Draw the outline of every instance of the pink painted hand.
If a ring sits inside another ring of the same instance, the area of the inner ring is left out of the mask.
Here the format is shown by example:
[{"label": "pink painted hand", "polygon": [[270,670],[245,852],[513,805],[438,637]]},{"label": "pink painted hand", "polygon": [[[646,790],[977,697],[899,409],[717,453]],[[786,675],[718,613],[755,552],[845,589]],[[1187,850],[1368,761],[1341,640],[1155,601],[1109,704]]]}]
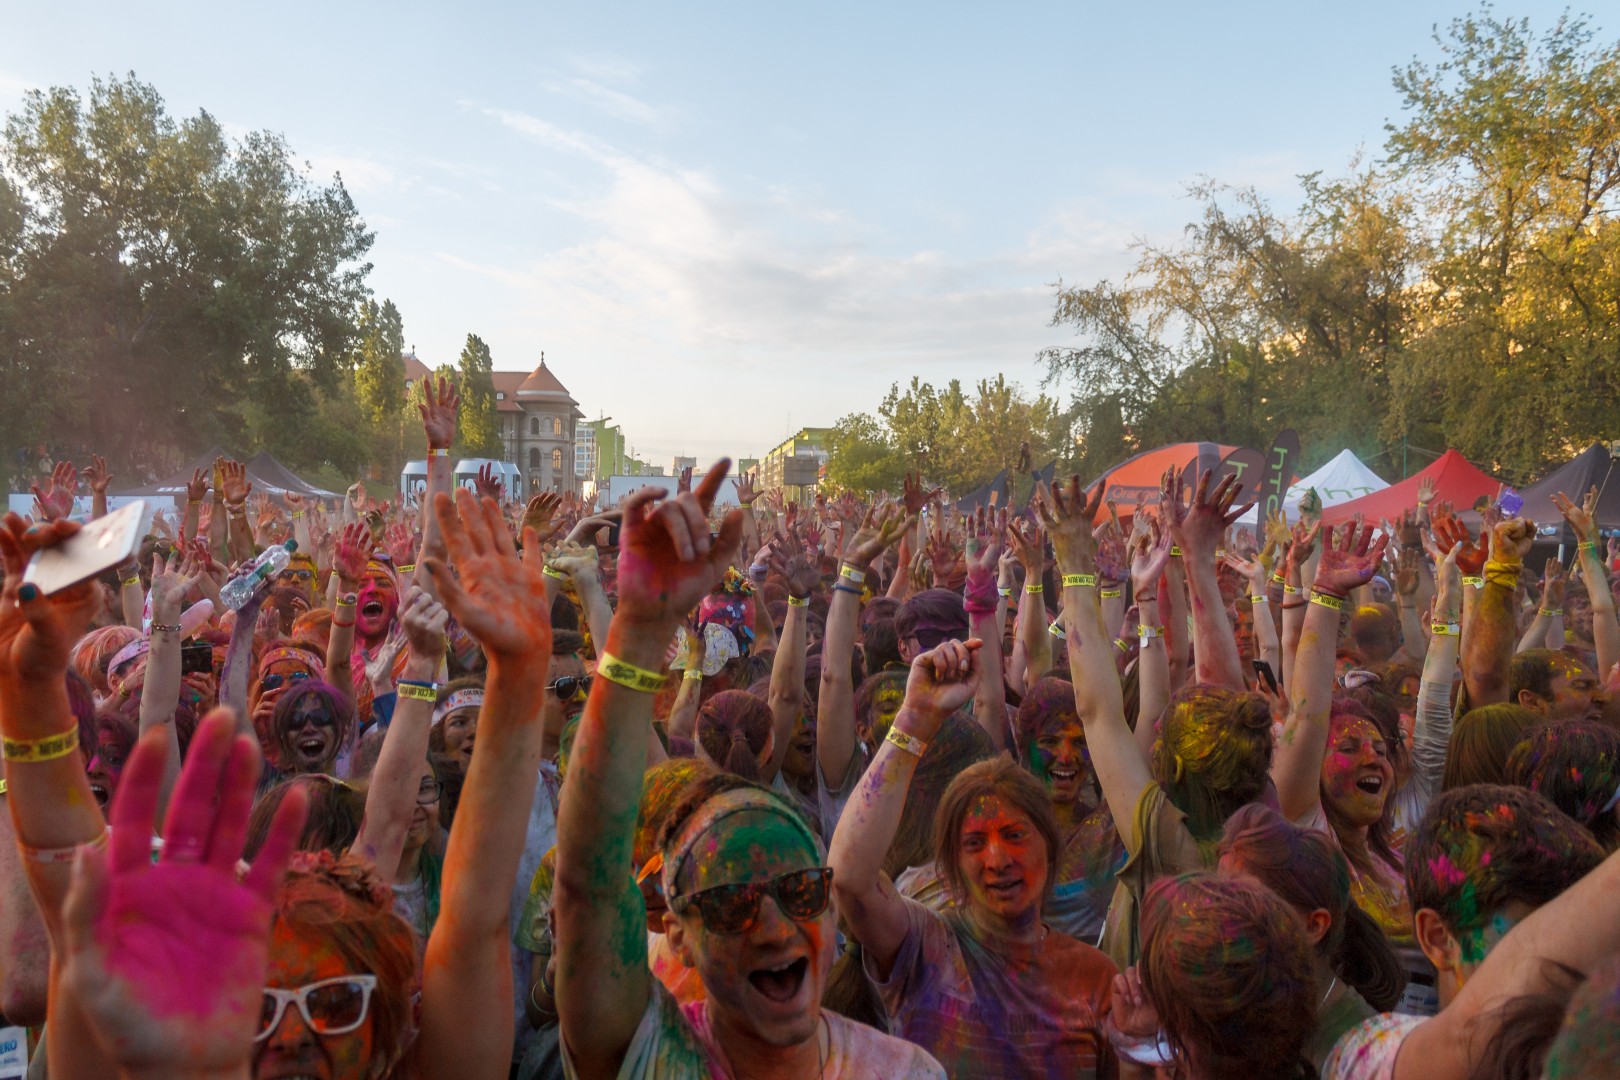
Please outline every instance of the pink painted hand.
[{"label": "pink painted hand", "polygon": [[[461,626],[481,645],[492,666],[516,672],[526,667],[543,678],[549,666],[551,641],[550,604],[540,561],[523,562],[497,503],[492,499],[477,499],[465,488],[457,488],[454,501],[444,492],[436,494],[433,510],[459,578],[441,556],[425,560],[444,605]],[[523,529],[524,548],[540,546],[532,528]]]},{"label": "pink painted hand", "polygon": [[46,520],[53,520],[66,517],[72,513],[77,484],[77,470],[70,461],[60,461],[54,467],[49,484],[43,489],[37,484],[31,484],[30,488],[36,499],[36,508],[40,517]]},{"label": "pink painted hand", "polygon": [[355,591],[365,575],[367,557],[371,549],[371,536],[369,528],[365,524],[351,523],[345,527],[338,541],[334,557],[334,569],[339,578],[341,588],[345,591]]},{"label": "pink painted hand", "polygon": [[80,849],[64,909],[62,981],[106,1051],[120,1067],[147,1075],[219,1074],[248,1065],[261,1016],[273,903],[307,815],[307,798],[296,788],[282,800],[257,859],[242,880],[237,875],[261,764],[259,751],[250,736],[233,736],[234,720],[223,708],[206,717],[193,738],[166,818],[163,856],[153,865],[150,848],[167,750],[161,731],[144,736],[128,760],[111,809],[111,841],[107,850]]},{"label": "pink painted hand", "polygon": [[730,467],[730,459],[722,459],[706,472],[696,490],[667,498],[665,492],[648,486],[635,493],[625,505],[617,579],[619,602],[615,617],[633,623],[675,626],[720,579],[742,536],[742,510],[734,509],[724,516],[718,535],[711,540],[707,516]]},{"label": "pink painted hand", "polygon": [[1173,537],[1190,554],[1213,555],[1223,542],[1227,528],[1250,507],[1252,503],[1234,509],[1232,505],[1238,493],[1235,473],[1223,477],[1211,491],[1212,471],[1204,470],[1200,476],[1190,504],[1183,506],[1184,482],[1179,472],[1167,472],[1162,491],[1162,503]]},{"label": "pink painted hand", "polygon": [[386,548],[396,567],[415,564],[418,545],[418,541],[414,531],[410,526],[403,523],[395,523],[387,528],[385,535]]},{"label": "pink painted hand", "polygon": [[[1323,553],[1315,574],[1314,589],[1341,596],[1370,581],[1380,566],[1389,538],[1369,526],[1364,526],[1358,521],[1352,521],[1345,526],[1337,545],[1330,529],[1323,542]],[[1323,527],[1319,525],[1312,532]]]}]

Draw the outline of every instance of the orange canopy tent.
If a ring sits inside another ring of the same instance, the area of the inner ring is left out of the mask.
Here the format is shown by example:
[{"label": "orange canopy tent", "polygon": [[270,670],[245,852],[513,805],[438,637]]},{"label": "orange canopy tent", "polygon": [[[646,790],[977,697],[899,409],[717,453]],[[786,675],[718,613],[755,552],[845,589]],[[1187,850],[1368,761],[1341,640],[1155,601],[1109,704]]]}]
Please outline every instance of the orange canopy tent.
[{"label": "orange canopy tent", "polygon": [[[1206,468],[1219,476],[1223,462],[1238,448],[1207,442],[1184,442],[1164,446],[1142,452],[1109,469],[1086,486],[1088,490],[1100,483],[1104,484],[1105,500],[1116,501],[1121,520],[1128,520],[1133,514],[1139,497],[1147,506],[1157,506],[1160,500],[1160,483],[1167,469],[1173,468],[1184,474],[1191,473],[1194,478]],[[1105,508],[1098,520],[1107,518]]]},{"label": "orange canopy tent", "polygon": [[1365,521],[1374,524],[1385,518],[1393,520],[1403,512],[1417,506],[1419,488],[1425,479],[1434,481],[1436,500],[1449,502],[1459,514],[1469,508],[1482,496],[1494,499],[1500,483],[1471,463],[1455,450],[1448,451],[1416,474],[1387,488],[1353,500],[1324,508],[1322,517],[1326,524],[1346,522],[1359,513]]}]

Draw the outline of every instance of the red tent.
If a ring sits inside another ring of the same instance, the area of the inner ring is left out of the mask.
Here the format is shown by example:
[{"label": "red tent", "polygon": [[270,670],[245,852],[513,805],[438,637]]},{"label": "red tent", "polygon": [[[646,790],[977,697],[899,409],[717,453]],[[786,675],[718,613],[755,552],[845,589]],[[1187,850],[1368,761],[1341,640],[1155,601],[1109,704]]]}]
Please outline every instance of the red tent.
[{"label": "red tent", "polygon": [[1427,478],[1435,482],[1435,499],[1449,502],[1457,513],[1469,509],[1480,496],[1494,497],[1501,484],[1469,462],[1456,450],[1448,450],[1445,454],[1416,474],[1387,488],[1353,500],[1324,508],[1323,519],[1326,524],[1342,523],[1360,513],[1365,521],[1375,524],[1386,517],[1393,521],[1402,512],[1417,507],[1419,485]]}]

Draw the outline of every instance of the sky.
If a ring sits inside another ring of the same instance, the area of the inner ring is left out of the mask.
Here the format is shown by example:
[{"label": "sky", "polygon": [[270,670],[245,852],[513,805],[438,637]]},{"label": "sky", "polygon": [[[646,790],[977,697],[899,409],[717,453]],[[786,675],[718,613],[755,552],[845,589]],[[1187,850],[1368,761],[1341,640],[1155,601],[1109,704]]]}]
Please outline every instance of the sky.
[{"label": "sky", "polygon": [[[589,417],[612,416],[638,456],[665,465],[674,454],[757,456],[796,430],[876,408],[891,384],[1008,377],[1033,393],[1041,388],[1040,348],[1074,341],[1071,330],[1050,326],[1055,286],[1118,278],[1131,266],[1134,242],[1174,243],[1196,212],[1185,191],[1199,177],[1255,187],[1284,209],[1296,203],[1300,173],[1343,171],[1358,152],[1375,158],[1401,112],[1390,69],[1438,54],[1432,29],[1472,10],[1461,0],[1373,0],[1355,5],[1244,3],[1068,3],[304,4],[11,4],[0,37],[0,112],[14,112],[29,88],[88,86],[92,75],[132,72],[157,88],[178,117],[206,110],[234,133],[279,131],[321,184],[338,173],[375,236],[369,285],[401,309],[407,342],[428,365],[454,362],[469,332],[485,339],[500,370],[531,370],[543,355]],[[1499,10],[1548,28],[1563,8],[1522,0]]]}]

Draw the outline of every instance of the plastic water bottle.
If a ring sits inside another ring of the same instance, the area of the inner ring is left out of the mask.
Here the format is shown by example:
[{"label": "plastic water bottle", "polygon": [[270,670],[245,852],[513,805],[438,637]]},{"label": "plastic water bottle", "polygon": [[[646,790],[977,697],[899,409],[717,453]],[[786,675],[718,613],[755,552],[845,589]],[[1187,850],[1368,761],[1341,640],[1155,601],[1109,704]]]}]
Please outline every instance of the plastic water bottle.
[{"label": "plastic water bottle", "polygon": [[220,588],[220,599],[228,610],[239,610],[259,593],[266,583],[288,565],[291,555],[297,548],[296,541],[290,539],[281,545],[274,545],[266,549],[254,562],[247,573],[233,578]]}]

